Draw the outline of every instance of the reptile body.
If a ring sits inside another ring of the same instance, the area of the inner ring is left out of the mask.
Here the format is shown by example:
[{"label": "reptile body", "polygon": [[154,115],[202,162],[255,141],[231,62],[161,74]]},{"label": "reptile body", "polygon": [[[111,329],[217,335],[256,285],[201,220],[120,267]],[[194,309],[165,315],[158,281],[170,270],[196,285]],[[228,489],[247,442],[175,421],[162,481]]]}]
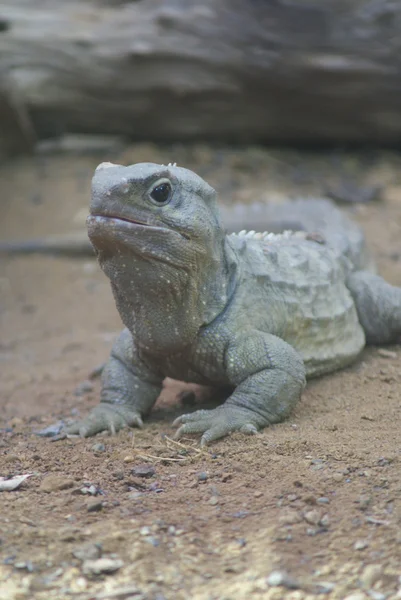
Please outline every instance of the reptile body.
[{"label": "reptile body", "polygon": [[374,273],[361,230],[326,199],[300,199],[289,204],[266,207],[267,218],[277,230],[291,222],[298,231],[278,234],[249,232],[227,235],[221,223],[214,190],[193,172],[173,165],[139,164],[126,167],[103,162],[93,177],[88,233],[102,270],[110,280],[117,307],[125,327],[115,344],[102,376],[101,402],[86,418],[70,427],[67,432],[89,436],[107,428],[113,433],[124,426],[140,426],[158,397],[165,377],[212,386],[226,401],[213,410],[201,410],[179,417],[177,434],[202,433],[202,445],[236,430],[252,433],[287,416],[300,397],[307,378],[331,372],[355,362],[366,343],[392,343],[401,339],[401,289],[390,285]]}]

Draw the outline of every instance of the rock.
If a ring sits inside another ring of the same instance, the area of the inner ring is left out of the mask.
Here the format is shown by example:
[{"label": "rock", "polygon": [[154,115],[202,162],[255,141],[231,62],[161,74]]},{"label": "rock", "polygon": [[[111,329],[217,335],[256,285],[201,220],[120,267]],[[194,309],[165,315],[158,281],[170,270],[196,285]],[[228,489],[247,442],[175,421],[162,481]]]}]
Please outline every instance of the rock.
[{"label": "rock", "polygon": [[72,551],[73,556],[77,558],[82,561],[89,560],[93,560],[97,559],[101,557],[101,545],[94,543],[85,543],[78,547]]},{"label": "rock", "polygon": [[105,445],[102,443],[96,443],[92,445],[91,450],[94,452],[104,452],[106,449]]},{"label": "rock", "polygon": [[304,514],[304,518],[306,522],[312,525],[318,525],[320,521],[321,517],[321,515],[319,511],[315,509],[308,511]]},{"label": "rock", "polygon": [[209,504],[212,505],[217,505],[219,502],[219,500],[217,496],[212,496],[209,500]]},{"label": "rock", "polygon": [[272,587],[284,587],[288,589],[298,589],[300,586],[299,582],[294,578],[290,576],[287,572],[278,570],[273,572],[268,576],[267,581],[268,585]]},{"label": "rock", "polygon": [[352,593],[344,598],[344,600],[365,600],[367,599],[366,595],[362,592],[357,591],[357,592]]},{"label": "rock", "polygon": [[279,515],[279,523],[282,525],[291,525],[299,523],[302,521],[302,517],[299,513],[294,510],[293,510],[286,512]]},{"label": "rock", "polygon": [[39,487],[40,491],[48,493],[56,491],[59,491],[71,488],[75,485],[73,480],[66,478],[62,476],[54,475],[49,475],[42,481]]},{"label": "rock", "polygon": [[100,512],[103,508],[103,502],[100,500],[92,500],[87,503],[87,511],[90,512]]},{"label": "rock", "polygon": [[122,568],[124,564],[122,560],[118,559],[113,559],[105,557],[93,560],[85,560],[82,566],[82,570],[85,575],[92,575],[109,574],[113,573]]},{"label": "rock", "polygon": [[153,477],[156,473],[156,471],[154,467],[150,465],[139,465],[132,469],[131,473],[135,476],[144,478],[148,478]]},{"label": "rock", "polygon": [[197,474],[197,478],[199,482],[203,482],[207,480],[209,476],[210,475],[206,472],[201,472]]},{"label": "rock", "polygon": [[354,550],[360,551],[368,547],[369,543],[365,540],[357,540],[354,545]]},{"label": "rock", "polygon": [[79,397],[84,395],[89,392],[93,391],[94,387],[91,381],[87,380],[81,382],[76,388],[74,392],[75,395]]},{"label": "rock", "polygon": [[372,564],[366,566],[363,571],[360,577],[360,580],[364,588],[371,588],[374,584],[380,577],[383,571],[383,566],[379,564]]}]

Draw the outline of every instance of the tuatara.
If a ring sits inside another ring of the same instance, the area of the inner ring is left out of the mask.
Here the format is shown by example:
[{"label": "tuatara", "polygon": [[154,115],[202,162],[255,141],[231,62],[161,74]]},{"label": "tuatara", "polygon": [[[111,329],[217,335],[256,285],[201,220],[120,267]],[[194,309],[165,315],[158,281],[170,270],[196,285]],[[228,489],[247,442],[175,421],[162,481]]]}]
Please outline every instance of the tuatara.
[{"label": "tuatara", "polygon": [[110,280],[117,307],[125,327],[115,343],[102,375],[101,402],[87,417],[67,428],[68,433],[89,436],[106,429],[113,433],[124,426],[140,426],[159,395],[165,377],[212,386],[225,402],[213,410],[199,410],[176,418],[177,436],[200,432],[202,445],[236,430],[250,434],[285,418],[299,399],[307,378],[331,372],[354,362],[366,344],[382,344],[401,341],[401,288],[390,285],[374,272],[361,230],[327,199],[301,199],[281,205],[266,207],[267,218],[276,226],[291,223],[299,231],[278,234],[249,232],[227,235],[221,223],[214,189],[192,171],[172,165],[166,166],[148,163],[125,166],[102,163],[97,169],[92,182],[92,198],[87,223],[88,233],[103,272]]}]

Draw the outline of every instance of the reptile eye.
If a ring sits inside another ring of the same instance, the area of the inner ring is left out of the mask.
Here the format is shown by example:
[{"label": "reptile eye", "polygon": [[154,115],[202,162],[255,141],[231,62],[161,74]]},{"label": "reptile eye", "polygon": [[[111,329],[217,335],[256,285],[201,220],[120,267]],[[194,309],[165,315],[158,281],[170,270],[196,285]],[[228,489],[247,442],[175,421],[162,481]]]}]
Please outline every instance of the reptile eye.
[{"label": "reptile eye", "polygon": [[152,200],[158,204],[163,204],[167,203],[170,197],[172,189],[170,182],[162,182],[154,187],[150,193]]}]

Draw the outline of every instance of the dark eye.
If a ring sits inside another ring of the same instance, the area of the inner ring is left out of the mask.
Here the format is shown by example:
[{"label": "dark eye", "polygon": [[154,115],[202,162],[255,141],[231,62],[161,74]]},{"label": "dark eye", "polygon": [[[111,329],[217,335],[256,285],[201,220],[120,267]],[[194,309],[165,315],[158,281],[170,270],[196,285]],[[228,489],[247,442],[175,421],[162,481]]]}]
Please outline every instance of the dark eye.
[{"label": "dark eye", "polygon": [[154,187],[151,192],[150,195],[153,201],[159,204],[164,204],[169,200],[171,193],[171,185],[167,182],[163,182]]}]

